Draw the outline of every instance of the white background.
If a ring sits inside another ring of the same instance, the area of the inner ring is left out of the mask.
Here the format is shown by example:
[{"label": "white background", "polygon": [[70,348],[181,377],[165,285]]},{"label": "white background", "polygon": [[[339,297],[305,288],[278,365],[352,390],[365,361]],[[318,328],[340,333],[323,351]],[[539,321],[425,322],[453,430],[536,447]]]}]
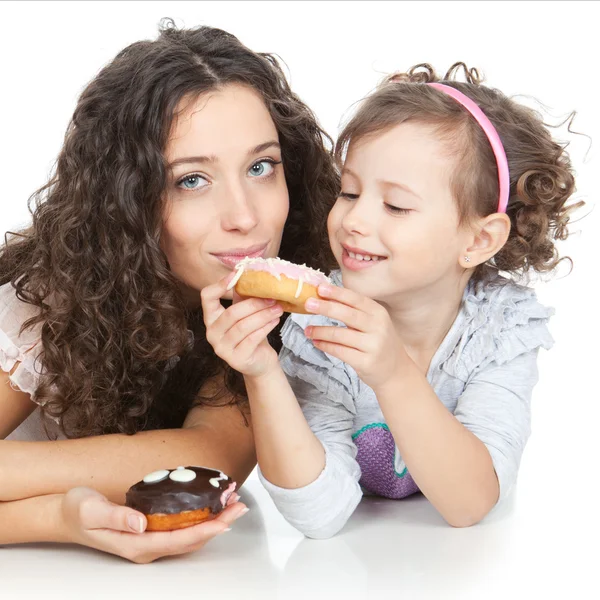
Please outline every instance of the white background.
[{"label": "white background", "polygon": [[[534,392],[533,433],[523,458],[517,493],[501,526],[504,530],[503,551],[495,553],[492,577],[495,586],[507,580],[516,597],[539,590],[581,590],[578,598],[600,597],[594,568],[600,560],[597,489],[600,417],[598,384],[600,328],[597,289],[600,228],[597,205],[600,186],[597,174],[600,133],[598,86],[598,25],[600,6],[594,2],[133,2],[2,2],[0,42],[0,229],[2,233],[28,222],[27,197],[46,181],[78,97],[87,81],[122,48],[135,40],[155,37],[160,17],[172,16],[180,26],[207,24],[227,29],[254,50],[278,53],[288,65],[292,87],[315,111],[325,129],[335,138],[341,117],[389,71],[404,70],[416,63],[429,62],[442,71],[459,59],[482,70],[489,84],[507,93],[537,98],[548,108],[550,122],[557,123],[574,109],[578,112],[573,128],[592,137],[593,144],[584,136],[569,136],[563,128],[557,132],[559,139],[568,139],[578,182],[576,198],[587,202],[583,219],[573,226],[574,235],[560,248],[575,260],[572,274],[535,285],[543,302],[557,308],[551,325],[556,347],[540,355],[540,381]],[[244,590],[244,579],[225,582],[230,589]],[[441,565],[429,572],[433,578],[447,572]],[[476,594],[481,598],[497,597],[492,589]],[[468,589],[472,573],[457,583]],[[7,555],[5,550],[0,557],[2,578]],[[286,556],[278,556],[280,568]],[[48,557],[41,552],[40,563]]]}]

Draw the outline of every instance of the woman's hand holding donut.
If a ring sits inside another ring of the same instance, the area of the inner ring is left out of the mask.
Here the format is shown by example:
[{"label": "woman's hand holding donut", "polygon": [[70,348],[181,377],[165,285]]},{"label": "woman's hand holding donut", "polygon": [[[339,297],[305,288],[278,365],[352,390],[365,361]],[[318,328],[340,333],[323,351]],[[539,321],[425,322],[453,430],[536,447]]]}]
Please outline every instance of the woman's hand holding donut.
[{"label": "woman's hand holding donut", "polygon": [[168,532],[144,532],[147,523],[144,515],[129,508],[112,503],[98,492],[90,488],[79,487],[71,490],[63,496],[61,507],[61,519],[65,536],[65,541],[82,545],[120,556],[136,563],[149,563],[161,557],[188,553],[199,549],[216,536],[229,530],[231,524],[244,513],[245,505],[236,501],[239,496],[221,513],[213,520],[191,527]]},{"label": "woman's hand holding donut", "polygon": [[308,299],[305,304],[307,312],[323,315],[342,322],[348,327],[328,326],[310,326],[305,329],[306,336],[311,339],[317,348],[343,361],[352,366],[360,378],[373,389],[387,382],[409,358],[397,334],[387,311],[375,301],[345,288],[321,284],[318,288],[320,299]]},{"label": "woman's hand holding donut", "polygon": [[218,356],[224,360],[233,368],[247,376],[261,377],[278,363],[277,354],[267,340],[267,334],[276,327],[284,310],[271,299],[251,298],[240,301],[225,309],[219,300],[227,293],[227,286],[234,274],[230,275],[220,281],[201,290],[201,298],[207,339]]}]

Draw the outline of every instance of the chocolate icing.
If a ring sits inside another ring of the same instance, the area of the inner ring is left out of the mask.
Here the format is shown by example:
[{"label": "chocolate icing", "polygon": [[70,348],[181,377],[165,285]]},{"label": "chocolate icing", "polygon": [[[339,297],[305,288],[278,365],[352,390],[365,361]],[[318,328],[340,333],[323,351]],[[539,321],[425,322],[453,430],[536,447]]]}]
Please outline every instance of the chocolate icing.
[{"label": "chocolate icing", "polygon": [[220,498],[233,482],[229,477],[218,481],[218,487],[214,487],[209,480],[220,476],[220,471],[202,467],[188,466],[184,468],[196,472],[196,478],[189,482],[180,482],[174,481],[169,478],[153,483],[145,483],[141,481],[132,486],[126,493],[126,505],[145,514],[161,513],[166,514],[176,514],[181,512],[209,508],[214,515],[225,509]]}]

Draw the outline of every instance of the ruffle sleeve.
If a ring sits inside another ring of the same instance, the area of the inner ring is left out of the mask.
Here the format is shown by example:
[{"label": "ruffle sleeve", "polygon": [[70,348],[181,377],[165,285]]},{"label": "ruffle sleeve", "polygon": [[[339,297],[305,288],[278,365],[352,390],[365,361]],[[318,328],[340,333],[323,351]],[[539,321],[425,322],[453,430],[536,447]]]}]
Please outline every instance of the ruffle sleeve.
[{"label": "ruffle sleeve", "polygon": [[23,323],[35,315],[35,307],[19,300],[11,283],[0,286],[0,366],[5,373],[10,373],[9,380],[13,387],[30,395],[35,402],[35,392],[38,386],[40,378],[43,373],[38,357],[42,349],[41,339],[41,323],[27,329],[21,333],[20,330]]}]

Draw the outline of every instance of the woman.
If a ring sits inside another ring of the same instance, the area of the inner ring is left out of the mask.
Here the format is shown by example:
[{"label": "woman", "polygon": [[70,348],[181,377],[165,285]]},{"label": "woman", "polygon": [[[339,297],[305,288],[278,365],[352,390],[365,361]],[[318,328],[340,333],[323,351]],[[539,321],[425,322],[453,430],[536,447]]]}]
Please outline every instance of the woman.
[{"label": "woman", "polygon": [[[132,43],[101,71],[81,94],[51,181],[37,192],[32,227],[11,237],[0,255],[0,359],[5,384],[0,392],[0,448],[0,521],[9,525],[0,531],[0,543],[63,541],[79,543],[141,562],[196,549],[242,514],[245,507],[236,501],[217,520],[172,534],[144,533],[145,517],[111,502],[121,502],[126,488],[152,470],[183,464],[200,464],[225,470],[241,485],[256,463],[251,424],[241,376],[216,356],[206,340],[199,291],[222,278],[244,256],[276,256],[324,269],[330,262],[323,226],[339,182],[315,116],[291,91],[274,57],[252,52],[226,31],[205,27],[180,31],[166,20],[157,40]],[[21,475],[22,464],[29,465],[27,482]],[[277,326],[269,337],[278,348]]]}]

